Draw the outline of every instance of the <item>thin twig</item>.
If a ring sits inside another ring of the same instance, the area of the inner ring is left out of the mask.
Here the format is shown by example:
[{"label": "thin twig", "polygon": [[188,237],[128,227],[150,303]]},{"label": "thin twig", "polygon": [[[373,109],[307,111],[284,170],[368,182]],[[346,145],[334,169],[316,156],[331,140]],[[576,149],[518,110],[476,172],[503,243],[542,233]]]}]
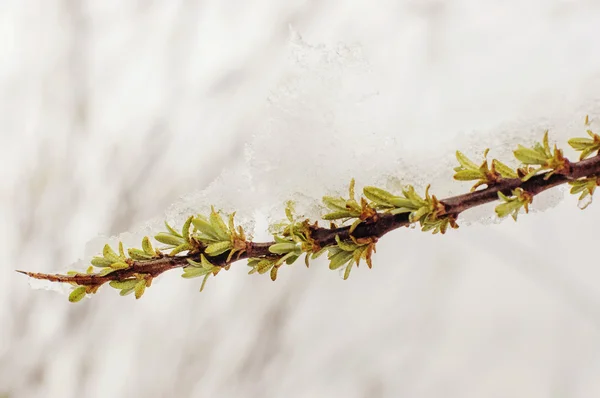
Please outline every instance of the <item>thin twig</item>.
[{"label": "thin twig", "polygon": [[[580,178],[600,175],[600,155],[577,162],[571,162],[566,170],[548,176],[551,172],[537,175],[524,182],[518,178],[502,179],[486,188],[440,200],[443,209],[439,215],[451,215],[455,217],[468,209],[498,200],[498,191],[508,196],[515,188],[520,188],[534,196],[548,189]],[[188,258],[198,262],[204,248],[200,250],[182,255],[172,256],[160,255],[159,258],[133,262],[129,268],[117,270],[105,276],[91,274],[63,275],[17,271],[33,278],[59,282],[72,283],[85,286],[100,286],[110,281],[120,281],[143,274],[153,278],[167,271],[188,265]],[[360,224],[350,234],[350,226],[334,228],[326,228],[310,225],[310,239],[320,248],[336,245],[336,236],[343,241],[352,239],[369,238],[377,240],[390,231],[411,224],[408,213],[395,214],[377,213],[376,216]],[[246,251],[227,262],[227,252],[209,259],[213,265],[223,267],[241,259],[261,257],[274,257],[268,248],[276,242],[247,242]]]}]

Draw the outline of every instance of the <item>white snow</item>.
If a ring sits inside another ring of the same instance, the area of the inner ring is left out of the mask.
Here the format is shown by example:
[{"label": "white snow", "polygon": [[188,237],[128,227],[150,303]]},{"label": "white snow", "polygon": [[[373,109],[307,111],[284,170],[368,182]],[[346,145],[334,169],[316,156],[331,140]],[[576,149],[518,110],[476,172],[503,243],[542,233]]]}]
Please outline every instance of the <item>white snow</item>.
[{"label": "white snow", "polygon": [[576,198],[558,189],[535,198],[530,214],[496,223],[491,205],[465,214],[460,228],[439,237],[404,228],[379,241],[372,271],[361,266],[344,282],[321,261],[283,268],[274,284],[267,276],[249,275],[243,262],[210,281],[201,295],[198,281],[181,279],[177,271],[163,275],[138,302],[105,286],[91,299],[73,306],[62,295],[31,289],[15,269],[47,272],[62,270],[79,258],[89,259],[105,242],[138,245],[142,237],[162,229],[163,220],[180,225],[190,213],[208,213],[211,204],[226,212],[237,211],[236,218],[259,239],[267,239],[267,221],[281,219],[286,199],[296,199],[298,212],[312,218],[320,214],[320,196],[346,193],[349,181],[396,190],[410,182],[422,192],[427,183],[438,197],[466,192],[470,184],[451,181],[457,148],[478,163],[484,150],[510,165],[516,143],[531,144],[550,128],[550,138],[574,157],[566,145],[567,138],[585,135],[584,116],[589,114],[597,131],[600,112],[599,6],[593,1],[419,1],[279,2],[264,0],[249,3],[156,1],[152,3],[7,1],[0,8],[0,96],[1,166],[0,215],[0,393],[16,397],[195,396],[543,397],[550,396],[588,397],[598,395],[600,299],[596,286],[600,273],[594,259],[599,211],[595,203],[580,212]]}]

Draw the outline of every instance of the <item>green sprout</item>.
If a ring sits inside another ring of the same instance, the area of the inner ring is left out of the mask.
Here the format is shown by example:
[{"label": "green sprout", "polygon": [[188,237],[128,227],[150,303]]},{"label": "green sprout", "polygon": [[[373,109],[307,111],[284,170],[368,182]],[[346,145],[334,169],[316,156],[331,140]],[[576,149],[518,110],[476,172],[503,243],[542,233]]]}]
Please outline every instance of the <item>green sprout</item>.
[{"label": "green sprout", "polygon": [[412,185],[407,185],[402,192],[402,197],[394,195],[387,191],[376,187],[365,187],[364,192],[365,196],[372,201],[372,206],[376,209],[391,214],[409,213],[409,221],[412,223],[419,222],[423,231],[433,230],[434,234],[440,232],[445,233],[449,225],[453,228],[458,228],[453,215],[445,214],[445,207],[435,196],[429,194],[430,185],[426,186],[425,197],[422,197],[417,193]]},{"label": "green sprout", "polygon": [[[600,185],[600,176],[594,176],[568,182],[572,187],[570,191],[571,194],[576,194],[581,193],[579,198],[580,208],[585,209],[591,202],[591,198],[595,191],[596,187]],[[589,198],[589,201],[585,201]]]},{"label": "green sprout", "polygon": [[344,222],[351,219],[356,218],[350,228],[350,232],[353,232],[356,227],[362,222],[375,219],[377,215],[375,209],[370,206],[365,199],[361,197],[359,204],[355,198],[355,180],[352,179],[349,186],[349,199],[345,199],[341,197],[323,196],[323,202],[325,205],[331,212],[321,216],[325,220],[341,220]]},{"label": "green sprout", "polygon": [[331,270],[335,270],[345,265],[345,268],[343,277],[345,281],[349,277],[353,264],[359,265],[361,259],[365,259],[366,262],[369,268],[372,268],[372,264],[371,260],[372,254],[375,250],[375,246],[376,240],[370,239],[359,241],[361,240],[354,239],[350,242],[344,242],[337,235],[335,237],[337,245],[333,246],[327,248],[328,252],[329,267]]},{"label": "green sprout", "polygon": [[512,196],[509,197],[505,195],[500,191],[498,191],[498,197],[504,202],[497,206],[496,205],[495,212],[497,213],[498,217],[503,218],[509,215],[511,215],[514,220],[517,221],[517,217],[519,212],[521,208],[524,208],[525,212],[528,213],[528,205],[532,203],[533,195],[525,191],[521,188],[517,188],[512,191]]},{"label": "green sprout", "polygon": [[[535,143],[533,148],[528,148],[518,144],[518,149],[513,152],[515,157],[525,165],[527,166],[518,170],[523,182],[526,181],[541,171],[552,170],[544,175],[544,179],[548,180],[554,173],[563,174],[568,173],[570,169],[570,162],[564,156],[562,150],[557,148],[556,143],[552,152],[548,142],[548,131],[546,130],[543,139],[543,143]],[[529,167],[532,165],[537,165],[537,168]]]},{"label": "green sprout", "polygon": [[[595,152],[597,155],[600,154],[600,136],[594,133],[589,129],[586,131],[591,138],[573,138],[568,141],[568,143],[573,149],[577,151],[581,151],[579,160],[582,160],[588,157]],[[589,127],[589,118],[586,114],[585,125]]]},{"label": "green sprout", "polygon": [[495,184],[502,178],[508,179],[513,178],[519,178],[516,172],[508,166],[496,159],[493,159],[491,168],[488,166],[487,155],[489,151],[489,148],[484,151],[484,161],[479,167],[460,151],[456,151],[456,158],[459,162],[460,166],[454,168],[455,172],[453,178],[460,181],[477,181],[470,191],[471,192],[475,191],[479,186],[484,185],[491,186]]}]

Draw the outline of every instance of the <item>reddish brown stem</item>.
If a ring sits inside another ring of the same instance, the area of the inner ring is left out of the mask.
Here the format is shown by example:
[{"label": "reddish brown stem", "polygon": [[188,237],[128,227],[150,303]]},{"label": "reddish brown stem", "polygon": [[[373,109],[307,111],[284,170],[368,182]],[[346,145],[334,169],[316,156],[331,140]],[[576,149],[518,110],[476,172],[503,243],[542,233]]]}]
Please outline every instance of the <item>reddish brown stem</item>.
[{"label": "reddish brown stem", "polygon": [[[506,195],[511,195],[511,191],[519,187],[533,195],[537,194],[551,188],[579,178],[600,175],[600,154],[591,158],[577,162],[571,163],[569,168],[560,174],[556,173],[546,178],[550,172],[535,176],[524,182],[517,178],[513,179],[501,179],[493,185],[483,189],[468,193],[447,198],[439,201],[444,207],[442,214],[457,216],[468,209],[498,200],[498,191]],[[172,257],[166,256],[156,259],[141,261],[135,261],[131,267],[115,271],[105,276],[77,274],[73,276],[16,271],[34,278],[58,282],[74,283],[78,285],[93,286],[98,286],[113,280],[122,280],[133,277],[137,274],[143,274],[155,277],[169,270],[186,266],[188,258],[199,262],[200,252]],[[408,213],[394,214],[378,214],[374,221],[369,221],[359,224],[352,234],[353,238],[366,238],[370,237],[379,238],[393,230],[410,224]],[[339,236],[341,240],[350,240],[350,226],[334,228],[311,227],[311,237],[318,246],[325,247],[336,244],[335,237]],[[274,242],[249,242],[245,253],[239,256],[235,255],[231,262],[246,258],[255,257],[273,256],[268,249]],[[210,257],[210,262],[215,265],[224,266],[228,265],[227,252],[215,257]]]}]

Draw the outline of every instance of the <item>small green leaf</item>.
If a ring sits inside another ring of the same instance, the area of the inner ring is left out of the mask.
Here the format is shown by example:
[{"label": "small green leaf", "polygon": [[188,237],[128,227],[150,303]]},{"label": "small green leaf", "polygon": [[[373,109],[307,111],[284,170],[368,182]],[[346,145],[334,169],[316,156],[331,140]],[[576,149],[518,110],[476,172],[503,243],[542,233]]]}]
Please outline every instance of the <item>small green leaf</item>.
[{"label": "small green leaf", "polygon": [[288,252],[288,253],[281,257],[276,260],[274,264],[277,267],[281,266],[283,263],[287,261],[287,259],[295,255],[294,254],[293,252]]},{"label": "small green leaf", "polygon": [[129,288],[131,289],[125,289],[121,290],[119,294],[122,296],[125,296],[131,294],[134,290],[134,288]]},{"label": "small green leaf", "polygon": [[574,149],[578,151],[584,150],[594,144],[594,140],[593,139],[585,138],[573,138],[568,140],[568,144]]},{"label": "small green leaf", "polygon": [[277,236],[278,235],[273,235],[273,237],[276,243],[290,243],[290,240],[283,237]]},{"label": "small green leaf", "polygon": [[495,208],[495,212],[497,213],[498,217],[503,218],[510,214],[511,210],[512,212],[514,207],[510,206],[510,203],[504,203],[497,205]]},{"label": "small green leaf", "polygon": [[120,241],[119,244],[119,254],[120,258],[125,259],[126,257],[124,251],[124,249],[122,241]]},{"label": "small green leaf", "polygon": [[537,169],[532,170],[528,173],[522,178],[520,179],[524,182],[528,181],[528,180],[534,176],[540,171],[543,169],[541,168]]},{"label": "small green leaf", "polygon": [[299,257],[299,255],[292,255],[285,260],[286,264],[290,265],[294,263]]},{"label": "small green leaf", "polygon": [[271,268],[270,277],[272,281],[275,281],[277,277],[278,269],[278,267],[275,267],[275,266]]},{"label": "small green leaf", "polygon": [[191,267],[184,267],[182,277],[187,279],[192,278],[194,278],[208,274],[211,271],[201,267],[189,266]]},{"label": "small green leaf", "polygon": [[342,266],[347,263],[347,262],[352,260],[353,256],[353,253],[351,252],[340,250],[329,257],[330,262],[329,267],[332,271]]},{"label": "small green leaf", "polygon": [[414,222],[419,220],[430,212],[430,208],[427,206],[423,206],[417,210],[412,213],[411,212],[410,218],[411,222]]},{"label": "small green leaf", "polygon": [[460,151],[456,151],[456,158],[462,167],[466,169],[478,169],[478,166],[468,158],[461,152]]},{"label": "small green leaf", "polygon": [[109,266],[113,269],[117,270],[118,269],[125,269],[129,267],[130,266],[126,263],[122,261],[119,261],[114,263]]},{"label": "small green leaf", "polygon": [[338,234],[337,236],[336,234],[335,239],[339,248],[345,251],[352,251],[356,250],[358,246],[356,244],[348,242],[341,241],[341,239],[340,239]]},{"label": "small green leaf", "polygon": [[210,223],[220,240],[224,241],[230,239],[230,235],[227,226],[223,220],[220,214],[215,211],[213,206],[210,216]]},{"label": "small green leaf", "polygon": [[219,242],[213,243],[207,246],[205,250],[205,253],[210,256],[217,256],[231,249],[232,245],[230,241],[223,241]]},{"label": "small green leaf", "polygon": [[508,166],[505,164],[494,158],[493,163],[494,167],[497,172],[504,178],[518,178],[518,176],[516,172]]},{"label": "small green leaf", "polygon": [[581,192],[587,188],[586,184],[571,184],[573,185],[570,191],[571,194],[576,194]]},{"label": "small green leaf", "polygon": [[503,193],[500,191],[497,192],[497,193],[500,200],[506,201],[510,201],[511,199]]},{"label": "small green leaf", "polygon": [[346,203],[348,209],[356,216],[360,215],[361,211],[362,210],[360,205],[353,199],[352,200],[348,200]]},{"label": "small green leaf", "polygon": [[202,282],[201,284],[200,291],[201,293],[204,289],[207,281],[210,275],[210,273],[207,273],[204,277]]},{"label": "small green leaf", "polygon": [[285,210],[286,218],[290,221],[288,222],[293,223],[294,220],[293,217],[294,206],[293,201],[288,200],[286,203],[286,206]]},{"label": "small green leaf", "polygon": [[366,247],[360,247],[353,251],[353,258],[354,262],[358,265],[360,261],[362,253],[365,251]]},{"label": "small green leaf", "polygon": [[110,267],[113,261],[110,260],[103,257],[95,257],[91,259],[91,264],[97,267]]},{"label": "small green leaf", "polygon": [[340,197],[338,197],[324,196],[322,199],[324,204],[329,208],[333,210],[346,211],[347,211],[346,204],[346,200]]},{"label": "small green leaf", "polygon": [[185,243],[183,244],[178,246],[173,249],[169,254],[169,256],[175,256],[175,255],[185,251],[187,251],[191,249],[191,247],[189,243]]},{"label": "small green leaf", "polygon": [[112,287],[119,290],[124,289],[130,289],[134,288],[138,281],[137,279],[125,279],[127,280],[119,281],[110,281],[109,284]]},{"label": "small green leaf", "polygon": [[183,225],[181,234],[180,236],[184,238],[185,242],[189,243],[190,241],[190,230],[189,232],[192,222],[192,220],[195,218],[192,216],[190,216]]},{"label": "small green leaf", "polygon": [[322,248],[316,252],[311,255],[311,259],[315,259],[319,257],[324,253],[330,249],[329,247],[324,247]]},{"label": "small green leaf", "polygon": [[398,208],[392,209],[389,213],[393,215],[404,213],[410,213],[415,209],[411,208],[400,207]]},{"label": "small green leaf", "polygon": [[276,254],[286,254],[290,252],[296,252],[298,247],[296,243],[288,242],[284,242],[286,243],[276,243],[270,246],[269,248],[269,252]]},{"label": "small green leaf", "polygon": [[198,214],[192,221],[193,224],[202,235],[199,236],[200,240],[209,241],[218,241],[220,240],[216,231],[215,230],[206,218]]},{"label": "small green leaf", "polygon": [[398,197],[399,198],[392,199],[391,203],[395,206],[394,210],[403,208],[408,209],[411,211],[417,209],[422,205],[423,201],[416,202],[412,200]]},{"label": "small green leaf", "polygon": [[547,158],[552,157],[552,155],[549,144],[548,135],[549,131],[547,129],[544,134],[543,141],[543,151],[545,154]]},{"label": "small green leaf", "polygon": [[356,228],[357,228],[359,224],[363,222],[360,218],[354,221],[350,227],[349,232],[351,234],[353,233]]},{"label": "small green leaf", "polygon": [[353,263],[351,262],[346,266],[343,278],[345,280],[347,280],[349,276],[353,266]]},{"label": "small green leaf", "polygon": [[164,223],[166,227],[170,234],[177,236],[183,237],[179,234],[179,233],[170,226],[166,220]]},{"label": "small green leaf", "polygon": [[86,292],[86,287],[84,286],[79,286],[72,291],[69,296],[69,301],[73,303],[78,302],[83,299],[84,296],[85,298]]},{"label": "small green leaf", "polygon": [[216,267],[215,266],[207,260],[207,259],[202,253],[201,256],[201,264],[203,268],[209,271]]},{"label": "small green leaf", "polygon": [[148,254],[142,250],[134,248],[129,248],[128,251],[129,256],[134,260],[148,260],[153,258],[153,256]]},{"label": "small green leaf", "polygon": [[107,267],[100,271],[97,275],[100,276],[105,276],[115,271],[116,271],[116,269],[109,267]]},{"label": "small green leaf", "polygon": [[354,191],[355,184],[355,180],[356,179],[352,178],[349,185],[349,197],[351,200],[355,200],[355,189]]},{"label": "small green leaf", "polygon": [[158,242],[172,246],[178,246],[186,243],[184,238],[172,235],[167,233],[161,232],[155,236],[155,238]]},{"label": "small green leaf", "polygon": [[[517,221],[517,218],[520,208],[524,206],[524,203],[517,198],[518,197],[507,198],[503,195],[507,201],[503,203],[496,206],[495,211],[500,218],[507,217],[505,216],[511,215],[514,220]],[[500,192],[498,192],[498,193],[500,197]]]},{"label": "small green leaf", "polygon": [[108,244],[105,244],[105,245],[103,249],[103,255],[106,259],[111,261],[112,262],[116,262],[121,260],[120,258]]},{"label": "small green leaf", "polygon": [[363,193],[366,198],[377,204],[388,207],[393,207],[395,206],[392,201],[398,197],[385,190],[372,186],[368,186],[363,189]]},{"label": "small green leaf", "polygon": [[257,270],[259,274],[263,274],[269,271],[274,266],[274,262],[273,262],[269,260],[265,259],[260,261],[259,262],[257,265]]},{"label": "small green leaf", "polygon": [[189,258],[186,259],[186,260],[190,265],[195,267],[202,268],[202,264],[199,262],[197,262]]},{"label": "small green leaf", "polygon": [[142,248],[145,254],[149,256],[154,257],[156,256],[156,252],[152,246],[152,245],[148,236],[145,236],[142,240]]},{"label": "small green leaf", "polygon": [[411,206],[418,208],[428,203],[421,197],[417,194],[413,186],[411,185],[407,185],[403,190],[403,195],[411,202]]},{"label": "small green leaf", "polygon": [[518,149],[513,152],[515,157],[524,164],[531,165],[538,165],[545,166],[548,158],[543,154],[538,151],[525,147],[521,145],[518,145]]},{"label": "small green leaf", "polygon": [[485,178],[485,176],[481,171],[477,170],[460,170],[455,173],[453,177],[455,179],[461,181],[479,180],[480,179]]},{"label": "small green leaf", "polygon": [[323,220],[333,220],[345,218],[352,218],[358,216],[354,213],[352,213],[348,211],[339,211],[337,212],[329,213],[322,216]]},{"label": "small green leaf", "polygon": [[588,147],[582,151],[580,156],[580,160],[582,160],[586,158],[591,154],[596,151],[598,151],[600,148],[600,147]]},{"label": "small green leaf", "polygon": [[143,279],[142,279],[138,281],[138,282],[135,286],[134,290],[135,294],[135,298],[138,299],[144,294],[146,286],[146,281]]},{"label": "small green leaf", "polygon": [[235,227],[234,220],[235,212],[234,212],[229,215],[228,224],[229,231],[233,233],[235,232]]}]

